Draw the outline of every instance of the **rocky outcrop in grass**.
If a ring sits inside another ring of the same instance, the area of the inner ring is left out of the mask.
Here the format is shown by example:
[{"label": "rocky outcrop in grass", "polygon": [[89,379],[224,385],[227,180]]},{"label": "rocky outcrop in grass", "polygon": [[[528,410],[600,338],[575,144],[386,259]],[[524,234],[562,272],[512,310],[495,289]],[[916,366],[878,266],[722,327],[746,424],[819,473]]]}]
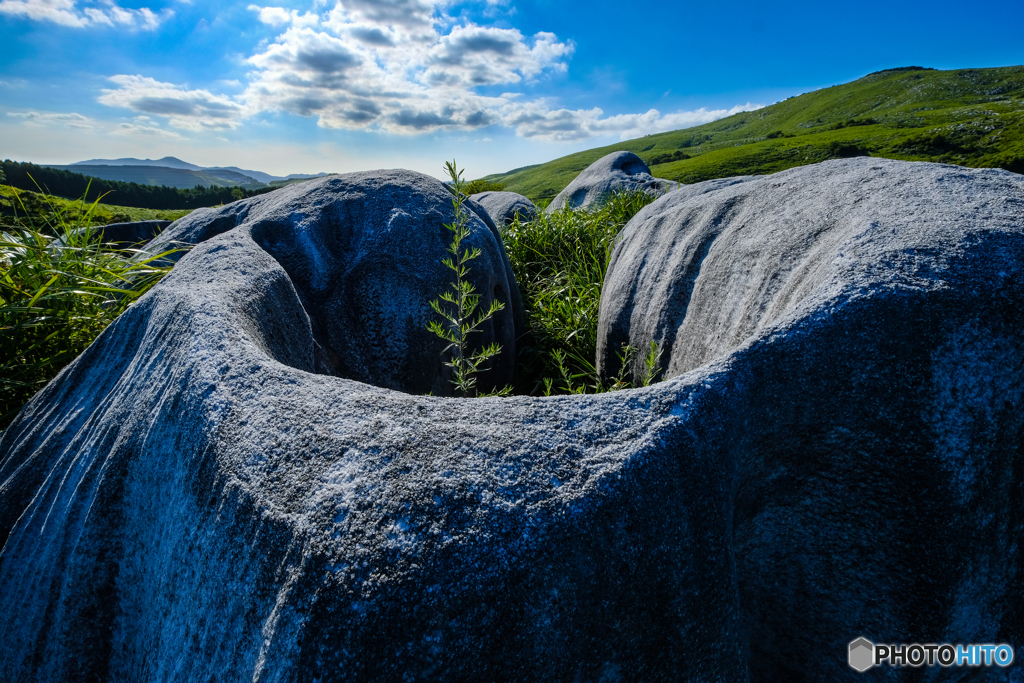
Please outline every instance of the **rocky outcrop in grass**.
[{"label": "rocky outcrop in grass", "polygon": [[642,191],[656,197],[678,186],[676,182],[653,178],[647,165],[639,156],[627,151],[618,151],[603,157],[586,168],[563,190],[553,199],[546,209],[548,214],[567,207],[572,209],[596,207],[610,195],[616,192]]},{"label": "rocky outcrop in grass", "polygon": [[517,216],[524,222],[531,220],[537,216],[538,212],[537,207],[527,198],[522,195],[513,192],[495,191],[489,191],[473,194],[470,198],[482,206],[497,226],[502,229],[511,224]]}]

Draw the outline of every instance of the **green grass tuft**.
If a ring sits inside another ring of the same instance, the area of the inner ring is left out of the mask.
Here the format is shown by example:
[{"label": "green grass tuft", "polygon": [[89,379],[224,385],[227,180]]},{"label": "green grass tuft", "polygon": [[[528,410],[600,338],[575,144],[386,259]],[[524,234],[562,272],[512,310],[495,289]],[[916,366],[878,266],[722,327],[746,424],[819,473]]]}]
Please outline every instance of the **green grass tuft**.
[{"label": "green grass tuft", "polygon": [[121,250],[102,244],[99,231],[93,231],[99,203],[50,203],[48,214],[29,210],[16,191],[13,197],[16,212],[0,230],[0,368],[0,428],[4,428],[31,397],[92,342],[99,333],[170,270],[170,266],[156,265],[156,260],[171,252],[143,259],[137,250]]},{"label": "green grass tuft", "polygon": [[613,194],[599,209],[564,209],[526,222],[516,219],[503,235],[510,262],[523,297],[533,343],[521,356],[517,392],[534,395],[556,393],[589,393],[627,386],[621,378],[610,387],[603,386],[595,370],[598,316],[601,290],[615,238],[628,221],[654,198],[642,192]]}]

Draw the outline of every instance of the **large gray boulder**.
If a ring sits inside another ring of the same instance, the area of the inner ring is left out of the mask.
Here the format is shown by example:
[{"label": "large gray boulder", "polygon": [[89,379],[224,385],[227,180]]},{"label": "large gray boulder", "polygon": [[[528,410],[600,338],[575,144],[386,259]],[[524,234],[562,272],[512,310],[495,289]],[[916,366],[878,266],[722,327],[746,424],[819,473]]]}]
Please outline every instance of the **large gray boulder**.
[{"label": "large gray boulder", "polygon": [[547,214],[565,208],[577,209],[598,206],[611,194],[620,191],[643,191],[655,197],[659,196],[680,185],[676,182],[653,177],[647,164],[633,152],[620,151],[609,154],[590,165],[553,199],[546,209]]},{"label": "large gray boulder", "polygon": [[[789,290],[793,306],[701,366],[651,388],[594,396],[463,400],[411,395],[316,372],[314,310],[302,283],[318,272],[325,282],[346,272],[345,256],[314,240],[301,210],[290,223],[257,221],[258,202],[232,227],[202,242],[25,408],[0,441],[0,680],[291,681],[495,680],[545,681],[863,681],[847,663],[847,644],[860,636],[876,643],[1021,643],[1023,633],[1024,457],[1024,178],[1005,172],[856,159],[744,182],[697,195],[681,208],[699,226],[707,215],[746,226],[767,252],[792,244],[792,259],[778,258],[780,274],[794,285],[790,261],[802,259],[811,273]],[[389,185],[366,176],[357,186],[320,196],[362,196],[322,212],[335,218],[338,240]],[[747,297],[723,299],[739,317],[759,316],[756,292],[775,285],[751,269]],[[875,673],[897,680],[958,680],[978,669],[901,669]],[[827,228],[863,202],[880,206],[849,233]],[[748,202],[792,219],[792,230],[759,228]],[[808,262],[806,241],[833,256]],[[717,263],[717,239],[698,262]],[[749,254],[746,240],[736,240],[734,261]]]},{"label": "large gray boulder", "polygon": [[[311,350],[315,371],[412,393],[452,395],[451,370],[443,364],[444,342],[426,327],[428,321],[437,317],[428,303],[451,288],[453,273],[443,265],[452,234],[443,225],[454,221],[452,197],[443,184],[424,175],[405,171],[377,171],[326,177],[213,209],[201,209],[182,218],[145,248],[155,254],[182,244],[197,244],[238,227],[283,266],[309,320],[314,340]],[[498,342],[503,351],[480,381],[481,389],[490,390],[514,383],[517,358],[516,341],[527,330],[521,297],[497,229],[481,206],[469,201],[470,233],[463,247],[479,247],[482,255],[468,263],[470,280],[480,295],[479,309],[486,310],[495,297],[506,306],[470,338],[474,348]]]},{"label": "large gray boulder", "polygon": [[518,214],[520,221],[527,222],[537,217],[538,210],[535,204],[528,198],[518,193],[501,191],[488,191],[471,195],[470,198],[477,202],[489,215],[499,229],[503,229],[512,223]]}]

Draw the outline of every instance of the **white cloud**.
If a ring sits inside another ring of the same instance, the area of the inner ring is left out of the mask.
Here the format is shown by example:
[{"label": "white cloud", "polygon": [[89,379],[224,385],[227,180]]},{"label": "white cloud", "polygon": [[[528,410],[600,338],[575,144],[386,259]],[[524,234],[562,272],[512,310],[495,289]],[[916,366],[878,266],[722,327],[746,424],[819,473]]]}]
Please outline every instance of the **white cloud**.
[{"label": "white cloud", "polygon": [[149,30],[155,30],[160,23],[173,15],[173,10],[166,9],[158,15],[148,8],[134,9],[124,9],[111,0],[99,0],[82,7],[77,0],[0,0],[0,14],[25,17],[37,21],[48,21],[66,26],[80,28],[92,26],[119,26]]},{"label": "white cloud", "polygon": [[[548,99],[531,99],[516,91],[549,75],[566,71],[575,46],[546,31],[527,36],[516,29],[483,26],[447,15],[444,9],[456,0],[344,0],[333,2],[314,0],[311,11],[304,12],[277,6],[248,5],[262,23],[280,31],[275,39],[263,43],[247,61],[251,68],[246,89],[235,97],[158,81],[138,75],[113,76],[117,89],[104,90],[99,102],[147,115],[165,117],[172,128],[195,131],[237,128],[246,117],[263,112],[280,112],[315,118],[321,127],[412,134],[434,131],[474,130],[498,124],[514,129],[520,137],[546,141],[573,141],[616,134],[623,139],[700,124],[761,106],[748,104],[728,109],[663,112],[653,109],[641,114],[606,116],[600,108],[569,110]],[[481,87],[501,87],[509,91],[497,97],[479,93]],[[74,6],[72,0],[34,0],[42,4]],[[497,10],[508,0],[475,0]]]},{"label": "white cloud", "polygon": [[173,131],[163,129],[148,116],[139,116],[135,118],[133,123],[124,122],[119,124],[114,132],[119,135],[128,136],[135,136],[181,140],[184,137]]},{"label": "white cloud", "polygon": [[575,47],[547,32],[528,37],[514,29],[484,27],[471,23],[457,23],[449,31],[443,27],[454,21],[440,12],[446,2],[439,0],[344,0],[325,12],[314,26],[306,15],[276,7],[249,6],[265,23],[283,28],[281,35],[248,60],[254,68],[250,85],[243,97],[253,111],[280,111],[303,116],[316,116],[322,128],[360,128],[387,132],[414,133],[442,129],[473,129],[498,123],[509,98],[482,96],[475,89],[487,85],[515,85],[538,78],[545,72],[562,72]]},{"label": "white cloud", "polygon": [[190,90],[171,84],[159,82],[154,79],[137,75],[119,75],[109,79],[120,87],[116,89],[105,89],[99,99],[102,104],[129,109],[136,112],[166,117],[174,128],[197,131],[236,128],[247,114],[245,107],[228,96],[216,95],[205,90]]},{"label": "white cloud", "polygon": [[95,135],[110,134],[125,136],[173,139],[180,140],[184,137],[173,131],[164,129],[149,116],[136,116],[132,122],[117,122],[94,120],[77,113],[41,112],[32,110],[23,112],[8,112],[7,116],[16,119],[20,119],[24,125],[37,129],[47,128],[51,130],[62,129],[89,131]]},{"label": "white cloud", "polygon": [[440,5],[445,3],[434,0],[345,0],[338,3],[332,13],[336,20],[349,21],[356,23],[363,22],[384,27],[393,27],[408,30],[431,30],[435,21],[435,15]]},{"label": "white cloud", "polygon": [[549,109],[546,102],[540,101],[520,106],[507,108],[503,121],[507,125],[515,128],[519,136],[554,141],[567,141],[580,140],[603,135],[615,134],[624,140],[703,124],[741,112],[759,109],[765,105],[748,103],[728,109],[709,110],[705,108],[662,114],[654,108],[643,114],[629,114],[604,117],[601,108],[586,110]]},{"label": "white cloud", "polygon": [[28,111],[26,112],[7,112],[8,116],[21,119],[28,125],[43,126],[56,124],[65,127],[84,130],[91,130],[94,126],[94,122],[87,117],[76,113],[61,113]]},{"label": "white cloud", "polygon": [[528,45],[523,35],[516,29],[487,28],[476,26],[458,26],[431,48],[423,80],[432,85],[460,86],[465,89],[486,85],[513,84],[538,74],[544,70],[565,71],[568,66],[561,60],[573,54],[573,43],[560,43],[553,33],[540,33],[535,36],[532,47]]},{"label": "white cloud", "polygon": [[279,7],[260,7],[256,5],[249,5],[247,9],[257,12],[259,20],[263,23],[276,27],[284,26],[289,24],[299,26],[316,26],[319,22],[319,17],[314,13],[308,12],[300,16],[297,10],[289,10]]}]

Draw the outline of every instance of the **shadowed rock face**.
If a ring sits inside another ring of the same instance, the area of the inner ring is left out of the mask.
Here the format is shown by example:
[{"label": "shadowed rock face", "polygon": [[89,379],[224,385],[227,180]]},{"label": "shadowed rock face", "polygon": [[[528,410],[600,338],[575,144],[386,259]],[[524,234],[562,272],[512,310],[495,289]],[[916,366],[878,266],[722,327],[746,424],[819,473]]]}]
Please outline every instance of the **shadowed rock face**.
[{"label": "shadowed rock face", "polygon": [[104,226],[99,226],[94,230],[101,233],[103,242],[108,243],[113,243],[120,246],[130,246],[148,242],[154,238],[163,230],[171,225],[171,221],[163,220],[146,220],[134,222],[109,224]]},{"label": "shadowed rock face", "polygon": [[482,206],[497,226],[502,229],[511,224],[518,213],[521,221],[529,221],[536,217],[538,213],[537,207],[526,197],[517,193],[511,192],[488,191],[471,195],[472,199]]},{"label": "shadowed rock face", "polygon": [[[381,171],[332,177],[221,207],[195,212],[182,219],[147,247],[151,251],[164,250],[175,242],[198,243],[239,228],[283,267],[308,319],[314,341],[310,348],[314,371],[417,394],[451,395],[451,372],[442,363],[443,342],[425,327],[435,316],[428,303],[450,288],[453,274],[443,264],[452,235],[443,225],[455,221],[450,195],[441,183],[421,174],[404,171]],[[481,388],[491,390],[514,382],[517,338],[525,331],[525,315],[517,286],[495,226],[481,206],[469,201],[471,234],[464,246],[480,247],[482,255],[469,263],[469,277],[481,297],[479,307],[485,311],[495,297],[506,305],[471,338],[476,347],[498,341],[504,351],[481,381]],[[276,344],[276,330],[267,335]],[[282,353],[292,354],[299,350],[290,347]]]},{"label": "shadowed rock face", "polygon": [[590,165],[553,199],[546,209],[548,214],[565,207],[574,208],[587,208],[601,203],[609,194],[619,191],[632,191],[641,190],[656,197],[662,195],[670,189],[679,186],[676,182],[654,178],[645,162],[632,152],[620,151],[607,155]]},{"label": "shadowed rock face", "polygon": [[[651,388],[594,396],[460,400],[409,395],[313,371],[314,326],[305,312],[300,275],[315,272],[314,255],[300,268],[297,248],[265,248],[255,222],[232,204],[210,218],[238,224],[201,244],[34,399],[0,438],[0,679],[193,681],[599,680],[804,681],[863,680],[846,662],[847,643],[861,636],[873,642],[1020,643],[1024,628],[1020,551],[1024,535],[1022,300],[1024,296],[1024,179],[1010,173],[871,160],[832,161],[802,175],[790,171],[691,196],[678,211],[735,221],[722,197],[751,191],[804,235],[762,229],[765,253],[790,242],[796,260],[816,243],[836,254],[790,298],[796,302],[703,364]],[[888,175],[891,203],[838,245],[827,226],[876,198],[878,174]],[[822,197],[820,230],[802,230],[795,196]],[[173,228],[188,235],[214,230],[198,223]],[[716,258],[715,241],[696,284]],[[922,672],[908,668],[892,672],[910,680]],[[756,292],[777,286],[768,274]]]}]

